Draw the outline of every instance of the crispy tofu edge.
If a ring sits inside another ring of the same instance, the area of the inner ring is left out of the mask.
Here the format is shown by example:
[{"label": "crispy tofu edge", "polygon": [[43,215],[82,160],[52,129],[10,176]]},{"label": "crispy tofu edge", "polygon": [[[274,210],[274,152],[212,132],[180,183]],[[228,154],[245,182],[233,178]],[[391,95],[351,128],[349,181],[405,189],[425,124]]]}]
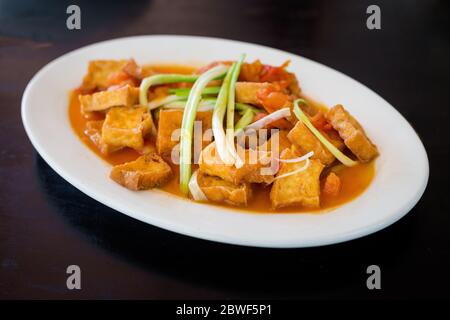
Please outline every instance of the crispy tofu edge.
[{"label": "crispy tofu edge", "polygon": [[[273,209],[278,209],[298,205],[309,208],[320,208],[320,175],[324,167],[324,165],[318,160],[311,159],[309,166],[307,169],[298,173],[284,178],[275,180],[270,191],[270,198]],[[314,183],[313,188],[316,189],[317,195],[312,197],[310,196],[305,200],[305,195],[301,194],[304,190],[300,189],[297,195],[293,194],[296,186],[299,188],[306,187],[303,181],[299,182],[292,179],[305,179],[305,173],[310,175],[313,174],[313,177],[307,176],[306,178],[315,179],[310,183]],[[283,163],[282,166],[277,174],[277,176],[296,170],[304,164],[302,163]],[[282,154],[282,159],[287,159],[296,157],[296,153],[288,149]],[[286,188],[285,184],[292,185],[292,187],[288,187],[284,190]],[[311,170],[318,171],[311,173]]]},{"label": "crispy tofu edge", "polygon": [[[113,167],[110,173],[110,178],[119,184],[127,188],[128,189],[136,191],[149,189],[161,186],[169,180],[173,173],[171,168],[160,156],[155,153],[151,153],[141,156],[133,161],[127,162]],[[152,172],[149,166],[157,166],[157,170]]]}]

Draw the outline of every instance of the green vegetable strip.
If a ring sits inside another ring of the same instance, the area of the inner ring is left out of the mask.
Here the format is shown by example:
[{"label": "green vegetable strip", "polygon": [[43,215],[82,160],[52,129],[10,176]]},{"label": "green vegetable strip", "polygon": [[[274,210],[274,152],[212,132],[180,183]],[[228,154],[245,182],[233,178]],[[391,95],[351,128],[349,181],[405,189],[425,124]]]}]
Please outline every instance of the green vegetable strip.
[{"label": "green vegetable strip", "polygon": [[[175,94],[178,96],[183,96],[187,97],[189,94],[191,90],[191,88],[172,88],[174,89],[169,89],[169,93]],[[202,91],[202,95],[214,94],[218,94],[220,90],[221,87],[207,87]]]},{"label": "green vegetable strip", "polygon": [[304,123],[307,127],[319,140],[338,160],[346,166],[349,167],[355,166],[358,162],[353,160],[348,157],[338,149],[321,134],[314,126],[310,121],[308,117],[302,111],[298,104],[300,102],[307,104],[303,99],[298,99],[294,101],[294,113],[298,119]]},{"label": "green vegetable strip", "polygon": [[153,85],[167,84],[171,83],[184,82],[195,82],[199,77],[199,75],[194,75],[172,74],[160,74],[154,75],[143,79],[140,86],[139,101],[141,105],[147,105],[148,103],[147,95],[149,88]]},{"label": "green vegetable strip", "polygon": [[239,131],[248,126],[253,120],[255,114],[254,114],[253,110],[249,109],[247,109],[244,113],[243,115],[236,124],[234,128],[235,132],[236,131],[235,135],[237,135]]},{"label": "green vegetable strip", "polygon": [[254,107],[248,104],[240,103],[235,103],[235,109],[242,113],[246,112],[248,110],[253,110],[251,111],[255,114],[261,112],[263,112],[264,111],[256,107]]},{"label": "green vegetable strip", "polygon": [[[203,99],[199,101],[198,109],[196,110],[200,111],[200,109],[204,109],[201,111],[206,111],[213,110],[215,105],[215,100]],[[168,109],[184,109],[186,104],[186,100],[182,101],[177,101],[169,103],[164,105],[163,108]]]},{"label": "green vegetable strip", "polygon": [[227,146],[231,155],[236,159],[237,155],[234,143],[234,126],[235,98],[235,88],[237,80],[238,79],[242,63],[245,58],[245,54],[242,54],[239,60],[236,64],[233,71],[230,81],[228,92],[227,111],[226,132],[226,136]]},{"label": "green vegetable strip", "polygon": [[[246,111],[251,110],[254,115],[260,112],[262,112],[262,110],[248,104],[240,103],[236,103],[235,106],[237,111],[242,115],[244,115]],[[186,104],[186,98],[183,98],[178,101],[170,102],[165,103],[163,107],[166,108],[180,109],[184,109]],[[206,108],[210,106],[214,106],[217,100],[216,98],[206,98],[200,100],[199,107],[204,107]]]},{"label": "green vegetable strip", "polygon": [[218,95],[215,106],[212,121],[212,128],[215,141],[217,147],[217,151],[220,158],[225,164],[233,164],[234,160],[230,154],[229,154],[226,141],[226,137],[223,126],[223,122],[227,106],[227,100],[230,80],[234,69],[236,65],[235,62],[230,68],[227,73],[224,79],[222,84],[221,89]]},{"label": "green vegetable strip", "polygon": [[178,95],[170,95],[165,97],[153,100],[148,103],[148,109],[151,110],[156,109],[164,105],[178,101],[181,101],[186,99],[187,98],[176,96]]},{"label": "green vegetable strip", "polygon": [[228,68],[227,66],[219,65],[202,74],[195,82],[190,93],[184,110],[181,130],[180,153],[180,189],[183,194],[187,195],[189,191],[188,183],[189,183],[191,175],[192,142],[193,127],[198,105],[201,98],[201,92],[211,80],[223,75],[227,72]]}]

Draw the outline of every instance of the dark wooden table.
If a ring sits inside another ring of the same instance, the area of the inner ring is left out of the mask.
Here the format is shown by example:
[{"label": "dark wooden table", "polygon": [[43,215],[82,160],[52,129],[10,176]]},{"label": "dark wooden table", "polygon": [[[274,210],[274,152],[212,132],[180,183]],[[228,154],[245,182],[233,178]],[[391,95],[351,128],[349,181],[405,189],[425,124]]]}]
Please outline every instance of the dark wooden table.
[{"label": "dark wooden table", "polygon": [[[67,2],[61,1],[28,1],[0,1],[0,296],[4,298],[358,298],[450,298],[450,232],[449,159],[450,121],[449,112],[450,44],[449,40],[450,8],[448,1],[376,1],[381,8],[382,30],[366,29],[366,9],[373,1],[246,1],[166,1],[106,2],[76,1],[82,10],[82,30],[70,31],[65,27]],[[56,174],[38,155],[28,140],[21,123],[20,106],[23,91],[30,78],[48,62],[66,52],[97,41],[139,34],[183,34],[221,37],[263,44],[305,56],[337,69],[367,85],[396,107],[418,132],[428,152],[431,171],[428,187],[422,199],[406,217],[384,230],[361,239],[328,247],[288,250],[260,249],[220,244],[186,237],[133,220],[87,197]],[[66,267],[72,264],[80,265],[82,272],[82,290],[69,291],[66,287]],[[372,264],[380,265],[382,275],[382,290],[369,291],[366,287],[366,267]]]}]

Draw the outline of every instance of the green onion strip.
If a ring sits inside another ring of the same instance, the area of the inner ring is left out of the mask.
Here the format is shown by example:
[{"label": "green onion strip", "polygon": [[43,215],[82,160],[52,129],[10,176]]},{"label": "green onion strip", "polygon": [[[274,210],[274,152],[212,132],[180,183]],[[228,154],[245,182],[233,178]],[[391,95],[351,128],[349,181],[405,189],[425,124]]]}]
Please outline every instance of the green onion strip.
[{"label": "green onion strip", "polygon": [[235,135],[234,130],[235,122],[234,124],[235,108],[235,88],[242,64],[245,58],[245,54],[242,54],[239,60],[234,66],[231,77],[228,92],[227,110],[226,127],[226,142],[228,151],[235,160],[235,166],[238,168],[242,167],[244,163],[237,153],[234,141]]},{"label": "green onion strip", "polygon": [[298,103],[301,102],[306,105],[306,102],[302,99],[298,99],[294,101],[294,113],[299,120],[302,121],[305,125],[319,140],[341,163],[348,167],[354,166],[359,163],[353,160],[348,157],[338,149],[321,134],[314,126],[309,119],[304,113],[299,106]]},{"label": "green onion strip", "polygon": [[159,75],[154,75],[146,78],[142,80],[140,87],[139,98],[139,103],[142,105],[147,106],[148,102],[148,98],[147,96],[149,88],[154,85],[168,84],[172,83],[183,82],[195,82],[199,77],[199,75],[194,75],[172,74],[157,74]]},{"label": "green onion strip", "polygon": [[218,95],[215,106],[212,121],[212,127],[215,143],[217,147],[217,151],[220,158],[225,164],[230,165],[234,164],[234,159],[228,150],[226,140],[226,135],[223,127],[223,123],[227,105],[227,101],[229,86],[232,74],[236,64],[233,64],[228,71],[225,77]]},{"label": "green onion strip", "polygon": [[207,71],[198,77],[193,86],[190,93],[184,110],[181,130],[180,153],[180,189],[183,194],[187,195],[189,191],[189,187],[188,186],[191,175],[192,144],[193,127],[199,102],[201,98],[201,94],[203,90],[208,84],[212,80],[222,76],[227,72],[229,68],[223,65],[219,65]]}]

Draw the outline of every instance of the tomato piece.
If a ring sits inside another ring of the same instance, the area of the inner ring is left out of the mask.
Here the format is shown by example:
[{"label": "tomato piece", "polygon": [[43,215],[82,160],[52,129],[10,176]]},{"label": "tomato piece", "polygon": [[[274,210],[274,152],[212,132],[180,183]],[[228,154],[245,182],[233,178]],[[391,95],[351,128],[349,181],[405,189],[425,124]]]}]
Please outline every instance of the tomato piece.
[{"label": "tomato piece", "polygon": [[[289,99],[287,95],[280,91],[282,89],[277,85],[273,84],[273,85],[267,87],[257,92],[257,97],[266,111],[269,113],[271,113],[283,107],[287,106]],[[280,119],[267,126],[269,129],[274,127],[282,129],[288,129],[292,128],[292,124],[285,119]]]},{"label": "tomato piece", "polygon": [[263,82],[269,82],[286,81],[288,76],[287,71],[286,73],[285,69],[288,65],[290,62],[289,60],[285,62],[280,66],[276,67],[268,65],[264,65],[260,76],[260,81]]},{"label": "tomato piece", "polygon": [[264,106],[265,107],[269,110],[275,110],[279,109],[284,106],[285,106],[288,101],[288,96],[284,94],[281,92],[272,92],[267,95],[267,96],[262,102]]},{"label": "tomato piece", "polygon": [[260,101],[263,106],[268,112],[272,112],[281,108],[288,103],[289,97],[281,91],[281,88],[277,85],[271,85],[257,92],[257,97]]}]

